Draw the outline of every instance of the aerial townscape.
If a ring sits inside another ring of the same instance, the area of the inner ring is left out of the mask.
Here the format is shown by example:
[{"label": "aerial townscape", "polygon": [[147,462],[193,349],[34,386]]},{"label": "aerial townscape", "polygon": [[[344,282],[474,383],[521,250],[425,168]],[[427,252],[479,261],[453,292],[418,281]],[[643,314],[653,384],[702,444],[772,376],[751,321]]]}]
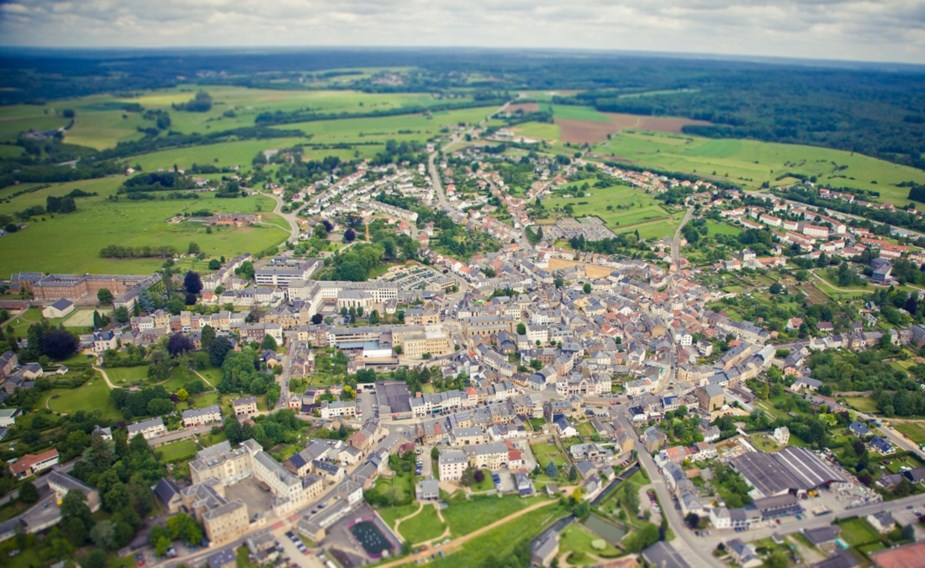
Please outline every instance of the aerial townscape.
[{"label": "aerial townscape", "polygon": [[[729,567],[912,568],[925,566],[925,71],[922,37],[864,55],[850,38],[804,52],[749,49],[706,57],[684,56],[689,45],[674,43],[673,55],[632,52],[505,48],[406,48],[401,37],[374,47],[235,48],[279,43],[241,32],[236,19],[257,17],[242,9],[194,0],[191,17],[228,25],[225,43],[177,23],[187,44],[145,40],[151,49],[130,50],[134,21],[169,25],[141,8],[109,19],[84,6],[39,7],[15,0],[0,8],[0,241],[0,567],[398,567]],[[361,28],[372,16],[346,5],[331,29]],[[79,20],[102,39],[90,44],[58,24]],[[273,7],[261,15],[281,32],[299,27]]]}]

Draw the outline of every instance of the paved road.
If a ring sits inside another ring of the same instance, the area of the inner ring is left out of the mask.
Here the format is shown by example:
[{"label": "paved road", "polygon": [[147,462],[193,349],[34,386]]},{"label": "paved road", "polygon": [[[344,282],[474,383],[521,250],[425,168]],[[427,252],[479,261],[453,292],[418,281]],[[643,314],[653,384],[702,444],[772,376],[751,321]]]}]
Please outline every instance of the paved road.
[{"label": "paved road", "polygon": [[676,268],[676,270],[680,271],[680,242],[681,232],[683,228],[690,219],[694,210],[689,208],[676,229],[671,245],[671,253],[672,263]]},{"label": "paved road", "polygon": [[[692,566],[710,566],[715,565],[716,561],[712,554],[713,547],[704,546],[704,542],[696,537],[686,526],[680,512],[674,507],[674,503],[664,480],[650,454],[642,447],[637,445],[637,455],[639,464],[646,472],[658,497],[664,517],[677,538],[670,543]],[[634,431],[624,415],[620,420],[622,426],[630,432]]]},{"label": "paved road", "polygon": [[281,210],[285,204],[282,198],[276,195],[269,193],[260,193],[261,195],[265,195],[273,199],[276,203],[273,213],[274,213],[286,220],[290,227],[289,241],[296,242],[301,231],[300,226],[298,222],[297,217],[294,213],[285,213]]}]

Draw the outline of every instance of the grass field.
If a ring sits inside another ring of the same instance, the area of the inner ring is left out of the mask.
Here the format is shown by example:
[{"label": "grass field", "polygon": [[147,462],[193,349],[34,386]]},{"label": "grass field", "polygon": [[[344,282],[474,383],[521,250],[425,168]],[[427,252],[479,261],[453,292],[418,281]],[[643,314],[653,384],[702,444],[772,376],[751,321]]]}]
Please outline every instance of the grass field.
[{"label": "grass field", "polygon": [[394,523],[397,519],[405,517],[415,512],[418,507],[418,503],[414,502],[412,504],[393,507],[378,508],[377,510],[380,516],[386,523],[390,527],[394,527]]},{"label": "grass field", "polygon": [[708,220],[706,223],[709,236],[710,235],[720,235],[718,234],[736,236],[743,232],[738,228],[723,222],[719,222]]},{"label": "grass field", "polygon": [[126,367],[105,368],[107,375],[112,383],[117,386],[123,386],[127,387],[136,384],[143,384],[148,382],[147,374],[148,368],[147,364],[142,366]]},{"label": "grass field", "polygon": [[[569,558],[570,564],[574,563],[588,554],[592,554],[610,557],[618,555],[619,551],[614,547],[608,543],[603,550],[596,550],[591,546],[591,542],[600,538],[598,536],[579,523],[571,523],[562,533],[560,537],[560,552],[574,554]],[[578,555],[578,559],[574,558],[574,555]]]},{"label": "grass field", "polygon": [[876,542],[880,542],[880,536],[865,520],[858,518],[854,518],[839,523],[842,530],[840,538],[852,546],[858,546]]},{"label": "grass field", "polygon": [[76,389],[54,389],[43,395],[43,403],[54,412],[71,413],[81,410],[89,411],[99,409],[104,419],[118,419],[122,418],[121,414],[115,407],[112,402],[109,389],[99,374]]},{"label": "grass field", "polygon": [[915,443],[920,445],[925,443],[925,420],[921,421],[905,421],[901,422],[895,421],[893,423],[893,428],[905,435]]},{"label": "grass field", "polygon": [[559,467],[563,466],[566,462],[566,459],[554,444],[543,443],[530,444],[535,458],[542,468],[546,467],[550,460],[554,462]]},{"label": "grass field", "polygon": [[580,106],[547,104],[540,107],[545,109],[551,109],[555,119],[576,120],[604,122],[609,122],[608,116],[589,106]]},{"label": "grass field", "polygon": [[876,413],[877,411],[876,401],[870,398],[860,397],[845,397],[844,400],[845,404],[861,412],[868,413]]},{"label": "grass field", "polygon": [[[245,251],[256,252],[282,242],[289,232],[279,227],[284,221],[272,213],[274,202],[266,195],[232,199],[216,199],[213,194],[203,194],[202,198],[193,200],[137,201],[108,201],[107,196],[114,194],[124,178],[112,177],[102,179],[50,185],[45,189],[20,196],[0,205],[0,213],[10,214],[36,204],[44,204],[47,195],[64,195],[74,188],[97,192],[98,196],[78,199],[78,211],[66,215],[48,216],[32,221],[24,230],[5,236],[0,251],[0,264],[7,272],[34,271],[76,273],[149,273],[161,267],[163,259],[104,259],[98,257],[100,249],[110,244],[134,246],[149,245],[172,245],[184,253],[190,242],[196,241],[206,255],[233,257]],[[179,212],[207,209],[217,212],[261,213],[265,222],[277,225],[216,229],[209,235],[204,227],[188,223],[168,224],[167,220]]]},{"label": "grass field", "polygon": [[565,515],[567,511],[557,503],[530,512],[514,521],[506,524],[498,530],[492,531],[465,544],[461,551],[444,558],[438,558],[429,565],[437,568],[455,568],[461,566],[486,566],[488,558],[503,559],[509,557],[515,548],[536,537],[548,526]]},{"label": "grass field", "polygon": [[540,498],[529,498],[525,499],[514,495],[508,495],[503,497],[491,496],[474,496],[469,500],[459,497],[452,498],[449,502],[449,506],[442,512],[449,526],[454,537],[462,536],[493,522],[516,512],[540,500]]},{"label": "grass field", "polygon": [[425,505],[420,513],[409,519],[403,521],[399,527],[399,532],[404,539],[414,544],[420,543],[426,541],[442,536],[447,526],[441,522],[437,515],[436,509],[430,505]]},{"label": "grass field", "polygon": [[550,123],[536,122],[528,122],[519,124],[511,129],[516,135],[536,139],[540,139],[552,141],[558,140],[560,136],[560,129],[558,125]]},{"label": "grass field", "polygon": [[175,442],[156,447],[156,452],[162,454],[162,461],[167,463],[191,459],[194,457],[198,449],[196,442],[192,440],[180,440]]},{"label": "grass field", "polygon": [[840,187],[850,187],[881,192],[882,201],[897,204],[907,203],[908,189],[896,187],[898,183],[911,180],[917,183],[925,183],[925,171],[853,153],[809,146],[771,143],[733,139],[710,139],[680,134],[633,131],[623,131],[593,148],[600,155],[614,155],[642,165],[727,180],[755,190],[766,180],[773,185],[786,183],[775,179],[790,172],[817,177],[819,183]]},{"label": "grass field", "polygon": [[[30,130],[52,130],[66,126],[70,122],[60,114],[65,108],[76,111],[76,124],[66,134],[65,142],[101,149],[115,146],[119,141],[137,140],[143,136],[137,129],[151,127],[154,122],[144,120],[141,113],[122,111],[122,104],[139,103],[146,109],[166,110],[171,116],[171,130],[184,133],[202,133],[254,126],[257,114],[264,112],[309,110],[320,113],[356,114],[414,107],[427,107],[448,102],[429,93],[366,93],[344,90],[308,90],[302,91],[255,89],[227,86],[209,86],[203,87],[213,98],[212,110],[203,113],[174,110],[170,105],[189,101],[200,88],[194,84],[148,92],[136,97],[127,98],[110,95],[97,95],[59,101],[46,105],[10,105],[0,109],[0,141],[11,142],[22,132]],[[472,99],[463,95],[453,102],[464,102]]]},{"label": "grass field", "polygon": [[[561,210],[567,205],[572,205],[573,217],[594,216],[600,217],[614,232],[630,232],[638,229],[642,238],[659,238],[673,234],[676,214],[668,211],[653,197],[643,191],[624,185],[618,185],[605,188],[592,188],[582,197],[570,197],[552,196],[545,199],[544,204],[548,209]],[[583,185],[586,181],[570,182],[566,187],[578,187]]]}]

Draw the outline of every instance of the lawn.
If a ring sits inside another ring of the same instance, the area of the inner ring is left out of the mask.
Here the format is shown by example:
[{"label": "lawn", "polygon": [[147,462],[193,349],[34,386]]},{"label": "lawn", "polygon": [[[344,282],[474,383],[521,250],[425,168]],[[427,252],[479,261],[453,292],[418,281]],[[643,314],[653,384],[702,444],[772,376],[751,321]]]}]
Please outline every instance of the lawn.
[{"label": "lawn", "polygon": [[706,224],[709,235],[724,235],[737,236],[741,233],[740,229],[724,222],[719,222],[708,220]]},{"label": "lawn", "polygon": [[492,479],[490,470],[486,469],[481,469],[484,476],[482,482],[478,483],[474,483],[471,488],[474,492],[482,492],[494,489],[494,484]]},{"label": "lawn", "polygon": [[582,558],[583,555],[592,554],[609,557],[617,556],[620,552],[613,546],[608,543],[603,550],[595,550],[590,544],[595,540],[603,540],[579,523],[572,523],[560,534],[560,553],[568,553],[577,554],[578,558],[570,557],[568,562],[573,563]]},{"label": "lawn", "polygon": [[409,519],[403,521],[399,527],[399,532],[404,539],[414,544],[420,543],[426,541],[436,538],[442,535],[446,529],[446,525],[442,523],[438,517],[435,507],[431,505],[425,505],[420,513]]},{"label": "lawn", "polygon": [[915,443],[920,445],[925,443],[925,421],[894,421],[892,424],[893,428],[905,435]]},{"label": "lawn", "polygon": [[163,263],[163,259],[105,259],[99,257],[99,251],[110,243],[131,246],[156,245],[170,245],[185,253],[189,242],[197,242],[205,254],[211,257],[223,256],[230,258],[247,251],[256,252],[281,243],[289,233],[277,226],[261,226],[215,229],[208,235],[204,227],[188,223],[168,224],[166,220],[180,213],[203,209],[219,212],[261,213],[265,222],[282,223],[282,219],[271,213],[275,203],[266,195],[232,199],[216,199],[213,194],[202,194],[200,199],[144,201],[109,201],[108,196],[113,195],[124,178],[110,177],[101,179],[54,184],[45,189],[14,198],[9,202],[0,202],[0,214],[9,214],[36,204],[44,204],[47,196],[65,194],[75,187],[99,195],[77,199],[77,212],[64,215],[47,216],[31,221],[25,229],[4,237],[4,246],[0,247],[0,263],[8,272],[29,271],[76,273],[149,273],[160,268]]},{"label": "lawn", "polygon": [[180,440],[175,442],[156,447],[156,452],[162,454],[162,462],[167,463],[191,459],[193,458],[198,450],[198,446],[194,440]]},{"label": "lawn", "polygon": [[880,542],[881,538],[875,529],[869,525],[866,520],[857,517],[839,523],[842,529],[840,538],[849,544],[856,547],[862,545],[876,542]]},{"label": "lawn", "polygon": [[122,419],[121,415],[112,402],[109,389],[101,377],[97,375],[76,389],[54,389],[43,395],[44,403],[53,411],[67,414],[82,410],[88,411],[95,410],[100,410],[104,419]]},{"label": "lawn", "polygon": [[504,525],[503,529],[491,531],[465,544],[461,550],[445,558],[438,558],[430,564],[436,568],[454,568],[460,566],[483,566],[496,563],[488,561],[490,558],[499,559],[509,558],[515,549],[527,543],[538,535],[548,526],[565,515],[567,511],[554,501],[551,505],[530,512],[510,523]]},{"label": "lawn", "polygon": [[881,192],[882,201],[899,205],[907,203],[908,188],[900,188],[895,185],[908,180],[925,184],[925,171],[853,153],[817,147],[733,139],[710,139],[687,135],[623,130],[595,147],[597,153],[615,155],[640,165],[722,179],[756,190],[766,181],[772,184],[784,183],[775,179],[790,172],[817,177],[819,183],[839,187],[850,187]]},{"label": "lawn", "polygon": [[490,496],[473,496],[469,501],[462,497],[454,497],[450,499],[448,507],[443,511],[443,515],[450,527],[453,536],[458,537],[469,533],[479,528],[516,512],[542,499],[538,497],[525,499],[514,495],[509,495],[504,497]]},{"label": "lawn", "polygon": [[878,413],[876,402],[873,398],[859,397],[846,397],[843,399],[845,404],[861,412],[868,413]]},{"label": "lawn", "polygon": [[28,309],[10,323],[3,322],[4,331],[6,334],[6,325],[13,325],[13,336],[18,337],[25,338],[29,327],[36,323],[40,323],[43,318],[42,312],[42,308],[38,307],[33,307]]},{"label": "lawn", "polygon": [[418,503],[415,502],[408,505],[404,505],[393,507],[387,507],[376,509],[383,520],[390,528],[394,527],[394,523],[398,518],[403,518],[415,512],[418,507]]},{"label": "lawn", "polygon": [[546,467],[550,460],[554,462],[560,468],[566,464],[566,459],[554,444],[546,443],[529,444],[537,461],[540,465],[541,469]]},{"label": "lawn", "polygon": [[128,367],[105,368],[106,373],[112,383],[119,387],[126,387],[137,385],[145,384],[149,382],[147,377],[148,365]]}]

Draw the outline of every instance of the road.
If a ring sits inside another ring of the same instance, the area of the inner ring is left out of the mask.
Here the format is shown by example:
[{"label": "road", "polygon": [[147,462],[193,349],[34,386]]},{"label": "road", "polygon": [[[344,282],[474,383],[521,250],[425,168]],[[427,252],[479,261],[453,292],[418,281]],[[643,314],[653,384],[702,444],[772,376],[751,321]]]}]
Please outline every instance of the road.
[{"label": "road", "polygon": [[690,219],[694,210],[688,209],[681,221],[676,229],[671,245],[671,254],[672,264],[676,267],[676,271],[680,271],[680,242],[681,232],[683,228]]},{"label": "road", "polygon": [[261,195],[265,195],[273,199],[277,203],[272,213],[274,213],[286,220],[290,227],[290,233],[288,241],[295,242],[297,241],[301,230],[297,217],[294,213],[285,213],[281,210],[285,204],[282,198],[274,194],[260,193]]}]

